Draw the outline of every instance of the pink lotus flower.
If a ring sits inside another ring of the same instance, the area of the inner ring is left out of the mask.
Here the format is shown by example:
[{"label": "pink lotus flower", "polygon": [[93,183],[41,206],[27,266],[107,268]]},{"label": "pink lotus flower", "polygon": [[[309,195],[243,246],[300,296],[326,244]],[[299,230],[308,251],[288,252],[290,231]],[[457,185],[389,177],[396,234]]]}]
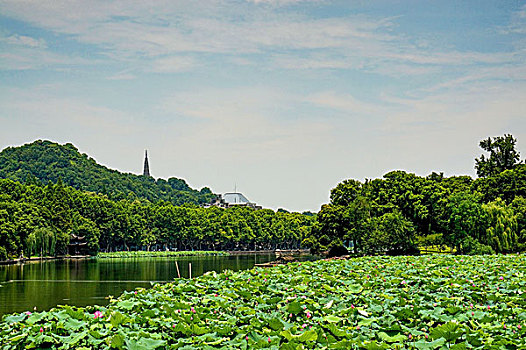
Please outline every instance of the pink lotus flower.
[{"label": "pink lotus flower", "polygon": [[518,328],[519,329],[523,328],[522,327],[519,323]]},{"label": "pink lotus flower", "polygon": [[103,316],[102,312],[98,311],[95,311],[94,314],[94,319],[100,318],[104,317]]},{"label": "pink lotus flower", "polygon": [[501,275],[499,278],[499,280],[503,280],[504,279]]},{"label": "pink lotus flower", "polygon": [[218,296],[217,292],[215,295],[214,293],[214,297],[218,297]]},{"label": "pink lotus flower", "polygon": [[268,342],[270,343],[271,342],[271,338],[269,336],[268,338]]},{"label": "pink lotus flower", "polygon": [[412,339],[412,334],[409,334],[408,337],[410,339]]},{"label": "pink lotus flower", "polygon": [[41,333],[43,333],[43,328],[41,327],[39,331]]},{"label": "pink lotus flower", "polygon": [[191,307],[191,311],[192,313],[196,313],[195,309],[193,308],[195,307]]},{"label": "pink lotus flower", "polygon": [[247,335],[245,338],[248,342],[249,339]]},{"label": "pink lotus flower", "polygon": [[26,311],[25,314],[27,315],[31,315],[32,313],[28,311]]}]

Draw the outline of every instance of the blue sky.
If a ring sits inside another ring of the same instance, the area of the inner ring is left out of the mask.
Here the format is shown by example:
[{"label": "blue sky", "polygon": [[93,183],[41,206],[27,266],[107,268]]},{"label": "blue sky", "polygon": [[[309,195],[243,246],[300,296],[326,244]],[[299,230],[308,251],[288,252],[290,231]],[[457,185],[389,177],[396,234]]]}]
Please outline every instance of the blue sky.
[{"label": "blue sky", "polygon": [[482,154],[477,142],[486,137],[512,133],[524,158],[526,151],[526,7],[525,1],[393,1],[241,0],[157,1],[152,4],[142,1],[0,1],[0,147],[23,144],[40,138],[72,143],[104,165],[127,172],[141,173],[144,148],[149,150],[151,171],[155,177],[182,177],[193,187],[209,186],[216,194],[231,191],[235,186],[250,199],[266,207],[316,211],[327,201],[330,189],[345,178],[375,178],[397,168],[423,175],[442,170],[446,175],[463,174],[474,175],[474,158]]}]

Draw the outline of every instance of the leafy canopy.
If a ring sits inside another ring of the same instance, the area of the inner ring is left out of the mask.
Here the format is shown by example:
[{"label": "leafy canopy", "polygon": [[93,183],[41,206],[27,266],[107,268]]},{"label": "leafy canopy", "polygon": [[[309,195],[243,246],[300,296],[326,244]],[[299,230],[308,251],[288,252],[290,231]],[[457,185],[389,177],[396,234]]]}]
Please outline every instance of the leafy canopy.
[{"label": "leafy canopy", "polygon": [[505,170],[513,169],[518,164],[520,164],[520,154],[515,148],[517,140],[511,134],[506,134],[503,136],[498,136],[493,138],[489,137],[479,143],[480,147],[487,152],[489,152],[489,156],[487,158],[483,155],[475,160],[476,162],[475,168],[476,168],[478,177],[487,177],[496,175]]}]

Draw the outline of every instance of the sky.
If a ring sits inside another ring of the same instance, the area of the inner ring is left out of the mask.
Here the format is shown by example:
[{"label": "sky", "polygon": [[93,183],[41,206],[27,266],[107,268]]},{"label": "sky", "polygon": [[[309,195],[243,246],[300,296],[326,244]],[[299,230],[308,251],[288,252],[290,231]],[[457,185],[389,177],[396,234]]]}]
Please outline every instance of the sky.
[{"label": "sky", "polygon": [[144,150],[148,149],[151,174],[157,178],[182,177],[194,188],[208,187],[215,193],[231,192],[236,188],[252,201],[267,208],[318,211],[329,199],[330,190],[344,179],[377,179],[393,169],[424,175],[434,172],[475,176],[474,159],[483,153],[477,144],[484,138],[510,133],[518,140],[517,149],[526,157],[526,1],[508,0],[435,1],[361,0],[324,1],[308,0],[207,0],[125,1],[89,0],[55,1],[0,0],[0,148],[20,145],[40,139],[72,144],[105,166],[125,172],[142,173]]}]

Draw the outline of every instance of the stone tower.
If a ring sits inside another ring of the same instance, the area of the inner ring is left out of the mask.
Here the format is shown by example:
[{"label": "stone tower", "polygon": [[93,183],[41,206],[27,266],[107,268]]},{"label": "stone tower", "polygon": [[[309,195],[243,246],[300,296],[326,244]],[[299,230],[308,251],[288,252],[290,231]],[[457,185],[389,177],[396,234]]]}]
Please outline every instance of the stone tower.
[{"label": "stone tower", "polygon": [[150,173],[149,168],[149,164],[148,159],[147,150],[145,150],[145,155],[144,166],[143,175],[146,176],[151,176]]}]

